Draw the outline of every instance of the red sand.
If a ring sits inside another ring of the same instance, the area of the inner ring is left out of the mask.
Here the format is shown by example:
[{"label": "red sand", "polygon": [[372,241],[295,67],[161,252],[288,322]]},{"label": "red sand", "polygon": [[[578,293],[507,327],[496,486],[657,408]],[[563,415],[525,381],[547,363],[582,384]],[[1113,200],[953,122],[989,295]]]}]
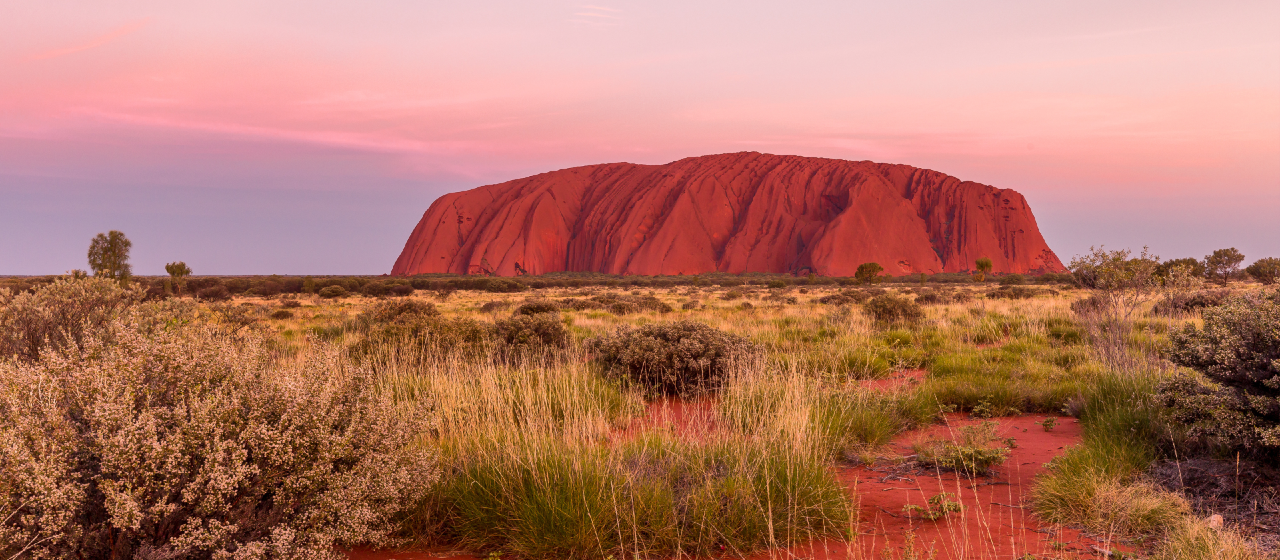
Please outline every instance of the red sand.
[{"label": "red sand", "polygon": [[[1035,476],[1044,472],[1044,464],[1063,452],[1065,447],[1080,442],[1081,429],[1074,419],[1061,417],[1053,430],[1048,432],[1034,423],[1044,416],[1021,416],[992,419],[999,424],[998,435],[1017,439],[1017,446],[994,476],[970,479],[945,472],[910,473],[893,468],[841,467],[838,476],[859,497],[859,537],[855,543],[829,542],[794,548],[789,553],[806,558],[881,558],[887,548],[895,558],[903,553],[910,533],[919,558],[958,559],[997,559],[1020,558],[1027,554],[1060,556],[1095,555],[1095,546],[1102,549],[1124,548],[1084,537],[1079,531],[1042,525],[1033,518],[1024,501]],[[945,424],[907,433],[897,438],[887,451],[911,456],[911,443],[926,436],[948,437],[960,427],[980,422],[952,413]],[[909,504],[926,507],[928,498],[944,492],[953,494],[965,509],[935,521],[908,516],[902,508]],[[751,558],[767,558],[774,555],[764,552]]]},{"label": "red sand", "polygon": [[980,257],[991,258],[996,272],[1057,272],[1066,270],[1043,238],[1025,198],[1017,192],[961,180],[938,172],[901,165],[745,152],[688,158],[664,165],[602,164],[561,170],[442,196],[431,205],[408,239],[391,274],[450,273],[540,274],[557,271],[590,271],[614,274],[664,275],[752,271],[852,276],[861,263],[878,262],[892,275],[965,271]]}]

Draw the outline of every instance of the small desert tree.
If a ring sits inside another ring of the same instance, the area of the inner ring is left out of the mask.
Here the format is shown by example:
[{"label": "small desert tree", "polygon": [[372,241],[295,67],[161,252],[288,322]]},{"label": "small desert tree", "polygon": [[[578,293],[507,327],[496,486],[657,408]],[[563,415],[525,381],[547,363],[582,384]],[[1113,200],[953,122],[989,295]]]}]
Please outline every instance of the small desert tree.
[{"label": "small desert tree", "polygon": [[183,261],[179,261],[166,264],[165,269],[170,276],[179,295],[186,284],[186,277],[190,275],[192,271]]},{"label": "small desert tree", "polygon": [[100,233],[93,238],[88,253],[88,262],[90,269],[95,275],[113,279],[125,285],[131,276],[131,266],[129,262],[129,254],[132,244],[122,232],[116,230],[112,230],[106,234]]},{"label": "small desert tree", "polygon": [[1165,261],[1157,267],[1156,274],[1162,278],[1167,278],[1173,269],[1180,266],[1188,269],[1191,276],[1201,278],[1205,278],[1205,267],[1204,262],[1191,258],[1180,258]]},{"label": "small desert tree", "polygon": [[1131,317],[1142,305],[1159,294],[1160,280],[1154,273],[1160,261],[1144,247],[1139,256],[1133,257],[1128,249],[1109,251],[1102,247],[1092,248],[1088,255],[1075,257],[1068,266],[1080,284],[1094,292],[1089,298],[1074,302],[1071,307],[1079,315],[1103,361],[1114,367],[1127,367],[1132,357],[1128,350],[1127,337],[1132,328]]},{"label": "small desert tree", "polygon": [[1225,285],[1230,278],[1239,271],[1239,267],[1244,259],[1244,255],[1234,248],[1215,250],[1211,255],[1205,256],[1204,263],[1207,277],[1219,284]]},{"label": "small desert tree", "polygon": [[974,280],[977,282],[983,282],[988,274],[993,270],[993,263],[991,259],[986,257],[983,257],[976,260],[975,264],[977,272],[974,276]]},{"label": "small desert tree", "polygon": [[859,284],[871,284],[878,281],[878,275],[884,270],[882,266],[874,262],[868,262],[860,265],[857,269],[854,276],[855,282]]},{"label": "small desert tree", "polygon": [[1159,263],[1158,257],[1149,253],[1145,246],[1139,256],[1133,258],[1129,249],[1109,251],[1102,247],[1091,248],[1091,254],[1075,257],[1068,266],[1081,285],[1094,291],[1094,297],[1101,299],[1096,309],[1108,314],[1115,314],[1127,321],[1141,305],[1158,294],[1160,283],[1155,273]]},{"label": "small desert tree", "polygon": [[1270,257],[1257,260],[1244,270],[1257,281],[1265,285],[1274,285],[1280,278],[1280,258]]}]

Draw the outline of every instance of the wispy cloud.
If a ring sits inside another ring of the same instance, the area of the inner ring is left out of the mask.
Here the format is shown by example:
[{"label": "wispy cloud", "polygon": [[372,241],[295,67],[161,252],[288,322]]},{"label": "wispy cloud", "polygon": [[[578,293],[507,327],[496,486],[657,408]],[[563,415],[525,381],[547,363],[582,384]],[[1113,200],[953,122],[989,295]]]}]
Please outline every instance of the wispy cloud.
[{"label": "wispy cloud", "polygon": [[149,16],[122,25],[80,44],[48,51],[31,56],[27,60],[46,60],[81,52],[103,46],[139,30],[148,25],[151,20]]},{"label": "wispy cloud", "polygon": [[618,24],[622,19],[621,14],[621,10],[609,7],[590,5],[581,5],[579,11],[573,12],[570,22],[595,26],[612,26]]}]

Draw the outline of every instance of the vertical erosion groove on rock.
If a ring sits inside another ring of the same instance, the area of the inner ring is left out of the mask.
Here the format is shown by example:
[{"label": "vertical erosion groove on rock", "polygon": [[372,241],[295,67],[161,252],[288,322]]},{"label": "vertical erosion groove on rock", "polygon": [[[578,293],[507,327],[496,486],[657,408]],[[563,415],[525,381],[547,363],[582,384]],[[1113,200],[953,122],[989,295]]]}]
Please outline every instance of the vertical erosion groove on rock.
[{"label": "vertical erosion groove on rock", "polygon": [[1042,237],[1026,200],[1019,192],[961,180],[939,172],[902,165],[745,152],[688,158],[664,165],[602,164],[561,170],[442,196],[432,204],[412,233],[392,270],[393,275],[488,272],[513,276],[518,268],[532,274],[560,271],[588,271],[614,274],[667,275],[709,272],[810,272],[833,276],[852,276],[861,263],[878,262],[892,275],[967,271],[979,257],[991,258],[995,272],[1060,272],[1065,268]]}]

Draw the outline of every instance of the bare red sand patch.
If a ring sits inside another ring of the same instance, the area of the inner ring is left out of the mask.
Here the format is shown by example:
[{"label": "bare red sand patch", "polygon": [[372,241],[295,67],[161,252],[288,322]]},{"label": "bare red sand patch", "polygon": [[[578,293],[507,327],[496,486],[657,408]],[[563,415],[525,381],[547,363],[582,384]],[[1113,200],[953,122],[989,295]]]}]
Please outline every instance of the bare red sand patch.
[{"label": "bare red sand patch", "polygon": [[[1041,524],[1032,515],[1027,499],[1035,477],[1045,472],[1045,464],[1081,440],[1081,427],[1074,419],[1060,418],[1051,432],[1034,423],[1046,417],[1028,415],[993,419],[998,425],[998,436],[1016,438],[1016,444],[1003,465],[990,477],[967,478],[950,472],[890,464],[838,468],[838,476],[857,497],[859,513],[858,538],[852,543],[828,541],[789,549],[788,556],[818,559],[908,557],[912,551],[918,558],[957,559],[1019,559],[1027,555],[1056,557],[1095,556],[1099,550],[1127,549],[1114,543],[1100,542],[1071,529]],[[944,424],[902,434],[885,451],[911,457],[913,442],[926,437],[953,438],[958,428],[981,422],[951,413]],[[928,507],[929,498],[948,492],[964,509],[933,521],[903,510],[906,505]],[[751,556],[762,559],[777,556],[766,552]]]}]

